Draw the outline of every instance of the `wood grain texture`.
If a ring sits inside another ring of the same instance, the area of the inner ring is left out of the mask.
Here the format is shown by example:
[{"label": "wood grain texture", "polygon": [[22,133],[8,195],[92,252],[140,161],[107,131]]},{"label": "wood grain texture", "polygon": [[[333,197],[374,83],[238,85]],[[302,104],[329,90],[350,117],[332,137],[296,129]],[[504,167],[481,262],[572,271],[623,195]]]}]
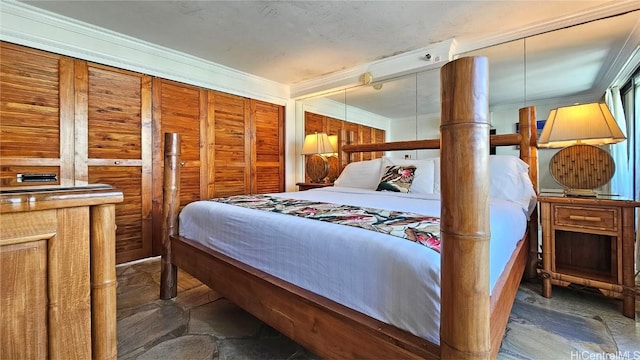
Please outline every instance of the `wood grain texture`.
[{"label": "wood grain texture", "polygon": [[[519,147],[519,155],[521,159],[529,165],[529,176],[535,191],[538,195],[538,161],[536,113],[535,107],[530,106],[519,109],[519,128],[521,137]],[[538,207],[536,206],[529,216],[529,221],[527,226],[529,237],[529,251],[528,262],[525,271],[524,278],[531,279],[537,278],[538,256],[540,246],[538,236]]]},{"label": "wood grain texture", "polygon": [[[0,261],[2,272],[0,279],[0,309],[0,359],[48,359],[47,319],[47,240],[37,240],[0,246]],[[9,229],[12,224],[3,222],[3,229]],[[22,341],[15,341],[18,337]]]},{"label": "wood grain texture", "polygon": [[[3,42],[0,45],[0,111],[2,139],[0,143],[0,157],[51,158],[60,158],[60,124],[59,117],[60,103],[59,80],[59,64],[60,56]],[[38,146],[34,146],[34,139],[38,139]]]},{"label": "wood grain texture", "polygon": [[[55,184],[73,185],[73,155],[74,151],[73,104],[73,60],[65,57],[7,43],[0,42],[0,119],[0,133],[0,158],[2,186],[22,186]],[[16,174],[23,170],[27,173],[56,173],[59,179],[53,183],[17,183]],[[10,166],[30,166],[19,169]],[[36,138],[39,146],[33,146]],[[51,167],[57,168],[54,172]]]},{"label": "wood grain texture", "polygon": [[491,357],[489,282],[489,245],[490,233],[488,216],[477,215],[489,213],[489,123],[487,119],[488,111],[488,62],[485,57],[459,58],[446,64],[441,70],[441,174],[442,191],[441,196],[441,232],[442,240],[441,263],[441,320],[440,333],[441,355],[443,359],[487,359]]},{"label": "wood grain texture", "polygon": [[181,168],[180,164],[181,160],[181,136],[176,133],[166,133],[164,141],[164,168],[163,184],[162,241],[161,280],[160,299],[169,299],[177,296],[177,267],[170,261],[173,257],[171,242],[169,237],[177,235],[178,231],[178,217],[181,187],[180,176]]},{"label": "wood grain texture", "polygon": [[151,255],[151,235],[144,227],[144,221],[141,206],[148,198],[150,194],[142,194],[142,178],[141,167],[137,166],[91,166],[89,170],[89,183],[109,183],[123,192],[125,201],[116,205],[116,223],[117,227],[115,244],[117,263],[121,263],[149,256]]},{"label": "wood grain texture", "polygon": [[251,193],[265,193],[280,192],[284,191],[285,176],[284,157],[284,110],[283,106],[268,103],[252,99],[250,101],[252,124],[252,131],[255,135],[255,139],[252,139]]},{"label": "wood grain texture", "polygon": [[88,158],[119,159],[141,159],[142,153],[141,141],[142,129],[142,101],[141,90],[142,76],[135,74],[121,72],[95,65],[91,65],[88,69],[88,91],[90,95],[88,105]]},{"label": "wood grain texture", "polygon": [[115,246],[116,238],[116,223],[115,206],[111,204],[107,204],[90,207],[91,275],[91,331],[92,357],[96,359],[117,360],[117,343],[116,270],[116,250]]},{"label": "wood grain texture", "polygon": [[91,335],[90,270],[89,253],[90,249],[89,236],[89,207],[76,207],[57,210],[58,227],[56,235],[48,242],[48,257],[50,261],[48,272],[49,324],[49,357],[57,359],[65,359],[77,357],[86,359],[91,358],[91,341],[87,341]]},{"label": "wood grain texture", "polygon": [[251,144],[250,105],[248,99],[238,96],[216,92],[210,92],[209,95],[213,102],[214,113],[209,118],[209,127],[213,132],[213,138],[209,138],[209,157],[213,162],[210,168],[209,186],[213,191],[209,193],[209,197],[227,196],[232,195],[247,194],[251,192]]},{"label": "wood grain texture", "polygon": [[539,196],[543,233],[541,274],[543,281],[542,296],[551,297],[552,285],[566,286],[576,284],[598,288],[603,295],[623,300],[623,315],[635,319],[635,287],[633,258],[634,254],[634,208],[640,207],[640,203],[635,201],[594,198],[578,198],[558,196]]},{"label": "wood grain texture", "polygon": [[[113,204],[122,201],[123,194],[105,185],[80,189],[40,188],[22,188],[20,192],[2,193],[0,197],[0,280],[3,291],[0,299],[2,308],[0,326],[1,358],[50,358],[54,359],[89,358],[103,359],[116,357],[104,357],[91,349],[107,344],[115,350],[116,339],[115,328],[115,270],[114,251],[104,254],[105,247],[94,246],[90,239],[90,208],[106,206],[113,213]],[[106,233],[103,243],[112,250],[115,234],[113,216],[100,217],[96,215],[92,218],[103,225],[93,231],[93,239],[97,239]],[[98,330],[103,325],[109,324],[113,331],[98,333],[99,345],[92,342],[92,313]],[[111,279],[92,288],[90,273],[98,278]],[[92,307],[91,298],[112,309],[103,313],[105,306]],[[93,265],[100,267],[104,272],[99,272]]]},{"label": "wood grain texture", "polygon": [[[160,254],[162,246],[162,190],[164,161],[163,154],[165,133],[180,133],[182,138],[181,182],[184,186],[180,196],[182,206],[202,198],[202,193],[207,191],[201,182],[206,176],[207,169],[202,168],[201,155],[206,152],[206,148],[201,148],[206,142],[206,133],[202,133],[201,129],[207,126],[207,114],[202,112],[208,109],[206,90],[193,86],[158,78],[153,78],[153,179],[153,227],[152,254]],[[200,172],[205,172],[204,176]]]},{"label": "wood grain texture", "polygon": [[116,219],[117,229],[116,240],[117,264],[150,256],[152,252],[151,212],[152,204],[151,186],[152,182],[151,131],[151,80],[150,76],[77,60],[75,69],[76,95],[76,131],[79,136],[76,145],[76,181],[83,183],[103,183],[110,184],[122,190],[124,194],[124,202],[116,205]]}]

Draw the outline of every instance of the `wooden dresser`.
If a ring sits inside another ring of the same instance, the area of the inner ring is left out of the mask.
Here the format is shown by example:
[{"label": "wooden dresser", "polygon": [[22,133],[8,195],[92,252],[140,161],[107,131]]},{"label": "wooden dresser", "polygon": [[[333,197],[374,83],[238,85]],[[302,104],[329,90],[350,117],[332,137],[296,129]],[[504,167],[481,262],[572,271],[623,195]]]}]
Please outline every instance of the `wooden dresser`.
[{"label": "wooden dresser", "polygon": [[0,188],[0,359],[72,359],[117,359],[116,319],[115,228],[115,204],[123,201],[123,193],[107,185],[90,185],[82,187],[38,187]]}]

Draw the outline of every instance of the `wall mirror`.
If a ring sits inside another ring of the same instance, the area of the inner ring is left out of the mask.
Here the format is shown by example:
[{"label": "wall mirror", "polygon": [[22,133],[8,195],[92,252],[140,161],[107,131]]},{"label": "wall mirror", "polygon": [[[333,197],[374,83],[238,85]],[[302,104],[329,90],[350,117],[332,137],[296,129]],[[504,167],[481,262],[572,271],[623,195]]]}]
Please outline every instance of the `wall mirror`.
[{"label": "wall mirror", "polygon": [[[538,120],[545,120],[549,113],[550,109],[575,103],[601,101],[606,88],[613,82],[629,57],[638,46],[637,29],[640,17],[640,10],[578,25],[459,54],[458,56],[484,55],[490,59],[490,119],[497,134],[514,132],[520,107],[532,105],[536,106]],[[304,103],[321,98],[343,106],[340,118],[355,122],[366,121],[369,126],[386,125],[387,141],[396,141],[438,137],[440,113],[439,68],[414,74],[373,83],[300,101]],[[540,151],[540,188],[559,188],[548,172],[548,160],[557,150],[550,149]],[[419,158],[433,155],[420,152],[404,152],[387,155]],[[499,153],[516,153],[516,148],[498,148]]]}]

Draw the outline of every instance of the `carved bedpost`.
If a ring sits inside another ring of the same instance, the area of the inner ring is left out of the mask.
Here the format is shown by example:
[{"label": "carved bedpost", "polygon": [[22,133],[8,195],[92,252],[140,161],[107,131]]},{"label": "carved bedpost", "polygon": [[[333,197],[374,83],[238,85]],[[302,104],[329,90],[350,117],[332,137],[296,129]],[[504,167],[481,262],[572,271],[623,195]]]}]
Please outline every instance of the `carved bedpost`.
[{"label": "carved bedpost", "polygon": [[180,206],[180,160],[181,152],[180,141],[181,143],[180,135],[176,133],[165,133],[164,146],[164,169],[163,192],[163,212],[162,235],[161,279],[160,296],[161,299],[169,299],[177,296],[177,270],[176,266],[172,264],[170,236],[177,235],[178,231],[178,214]]},{"label": "carved bedpost", "polygon": [[442,359],[489,359],[491,355],[490,334],[489,253],[490,228],[489,223],[489,139],[490,125],[488,119],[488,61],[486,57],[464,57],[445,64],[441,70],[441,182],[442,186],[441,225],[442,246],[441,259],[441,317],[440,340]]},{"label": "carved bedpost", "polygon": [[[536,112],[534,106],[530,106],[519,109],[519,127],[522,138],[520,148],[520,158],[529,164],[529,174],[535,190],[538,194],[538,164],[537,141],[537,131]],[[536,272],[538,252],[538,211],[536,207],[530,216],[530,220],[528,224],[529,248],[528,262],[525,269],[524,278],[531,279],[537,276]]]}]

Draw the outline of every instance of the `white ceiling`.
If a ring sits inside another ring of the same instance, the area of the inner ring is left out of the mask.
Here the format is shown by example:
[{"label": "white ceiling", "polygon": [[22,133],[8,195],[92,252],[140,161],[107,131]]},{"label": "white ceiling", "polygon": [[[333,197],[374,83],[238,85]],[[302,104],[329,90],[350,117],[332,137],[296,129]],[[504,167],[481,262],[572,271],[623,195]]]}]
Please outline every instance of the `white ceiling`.
[{"label": "white ceiling", "polygon": [[[478,0],[466,1],[98,1],[39,0],[22,2],[99,27],[188,54],[286,85],[300,84],[370,62],[398,55],[449,39],[455,39],[459,49],[471,50],[497,42],[521,38],[538,30],[547,31],[550,26],[560,27],[640,7],[638,0],[540,1]],[[573,58],[581,63],[588,58],[599,64],[582,68],[582,75],[569,74],[561,83],[596,87],[594,78],[610,81],[603,73],[624,45],[630,31],[640,19],[636,12],[635,17],[622,26],[600,27],[592,38],[583,31],[575,35],[572,41],[588,44],[589,50],[584,49]],[[510,66],[517,68],[518,64],[505,62],[510,56],[522,62],[522,49],[512,54],[502,54],[504,70]],[[531,55],[530,61],[544,54],[544,46],[540,46],[540,53]],[[506,102],[513,91],[503,91]],[[602,55],[593,60],[593,52]],[[532,88],[531,95],[539,90]]]}]

